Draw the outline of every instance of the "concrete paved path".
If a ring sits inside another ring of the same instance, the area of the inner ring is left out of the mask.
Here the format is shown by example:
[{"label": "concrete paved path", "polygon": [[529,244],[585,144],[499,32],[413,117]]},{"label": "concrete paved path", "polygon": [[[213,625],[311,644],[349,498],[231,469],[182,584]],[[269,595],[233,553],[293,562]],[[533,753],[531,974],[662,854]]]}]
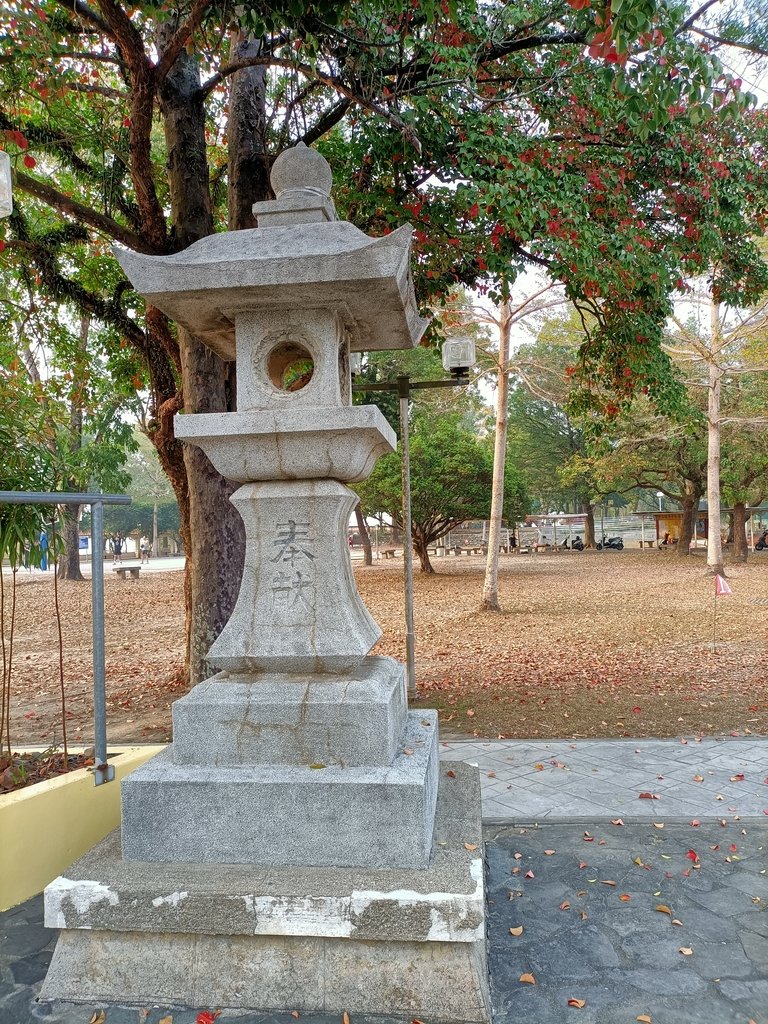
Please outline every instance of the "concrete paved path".
[{"label": "concrete paved path", "polygon": [[[747,737],[722,739],[565,741],[452,741],[441,743],[442,759],[476,762],[481,771],[484,820],[534,822],[596,820],[619,816],[625,820],[715,818],[736,814],[761,817],[768,812],[768,739]],[[640,798],[640,793],[650,793],[660,799]]]},{"label": "concrete paved path", "polygon": [[[655,1024],[768,1024],[768,814],[768,740],[746,737],[737,739],[691,741],[561,741],[447,742],[441,748],[447,771],[451,760],[470,760],[480,765],[483,790],[487,869],[489,958],[495,1024],[627,1024],[648,1019]],[[56,937],[42,925],[42,900],[38,897],[0,916],[0,1024],[88,1024],[96,1007],[35,1003]],[[195,1024],[199,1009],[105,1007],[105,1024],[155,1024],[171,1012],[175,1024]],[[220,1015],[218,1024],[296,1024],[290,1014]],[[400,1019],[376,1018],[376,1024],[409,1024],[414,1017],[430,1024],[429,1006]],[[336,1015],[301,1014],[302,1024],[340,1024]],[[374,1024],[372,1019],[353,1014],[352,1024]],[[660,799],[640,799],[644,791]]]}]

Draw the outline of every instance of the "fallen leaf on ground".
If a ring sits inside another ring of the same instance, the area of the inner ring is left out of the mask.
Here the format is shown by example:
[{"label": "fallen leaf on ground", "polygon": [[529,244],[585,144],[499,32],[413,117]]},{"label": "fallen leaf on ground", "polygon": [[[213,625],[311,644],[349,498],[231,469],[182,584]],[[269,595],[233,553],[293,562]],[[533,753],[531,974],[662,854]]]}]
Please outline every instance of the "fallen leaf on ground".
[{"label": "fallen leaf on ground", "polygon": [[579,869],[582,869],[587,867],[589,863],[581,861],[579,863]]},{"label": "fallen leaf on ground", "polygon": [[534,767],[536,771],[543,771],[545,766],[541,763],[535,763]]},{"label": "fallen leaf on ground", "polygon": [[699,827],[701,822],[697,819],[693,819],[689,824],[693,827]]},{"label": "fallen leaf on ground", "polygon": [[655,910],[661,913],[667,914],[671,917],[672,911],[666,904],[660,904],[656,906]]},{"label": "fallen leaf on ground", "polygon": [[660,800],[660,795],[649,792],[641,792],[638,797],[639,799]]},{"label": "fallen leaf on ground", "polygon": [[106,1017],[106,1013],[102,1010],[94,1013],[90,1019],[89,1024],[104,1024]]},{"label": "fallen leaf on ground", "polygon": [[547,856],[551,856],[555,854],[557,852],[554,850],[545,850],[544,853]]},{"label": "fallen leaf on ground", "polygon": [[586,1005],[586,1000],[577,998],[568,998],[567,1004],[569,1007],[582,1008]]},{"label": "fallen leaf on ground", "polygon": [[514,936],[517,937],[523,934],[524,928],[523,925],[509,928],[509,933]]},{"label": "fallen leaf on ground", "polygon": [[513,859],[518,860],[522,859],[522,854],[518,852],[517,852],[513,854]]},{"label": "fallen leaf on ground", "polygon": [[607,886],[615,887],[617,883],[613,880],[601,880],[601,884],[603,884]]},{"label": "fallen leaf on ground", "polygon": [[519,982],[527,984],[536,985],[536,980],[533,974],[529,973],[523,973],[519,978]]},{"label": "fallen leaf on ground", "polygon": [[704,777],[700,775],[695,775],[692,777],[694,782],[700,783],[704,781]]},{"label": "fallen leaf on ground", "polygon": [[624,824],[623,820],[620,818],[615,819],[611,820],[611,824],[615,826],[623,826]]},{"label": "fallen leaf on ground", "polygon": [[299,1011],[295,1010],[291,1012],[291,1016],[295,1019],[299,1019],[300,1015]]},{"label": "fallen leaf on ground", "polygon": [[678,919],[672,919],[671,923],[675,926],[682,926],[682,922]]},{"label": "fallen leaf on ground", "polygon": [[662,829],[665,827],[664,823],[653,823],[653,827],[657,829]]},{"label": "fallen leaf on ground", "polygon": [[738,773],[730,777],[730,781],[734,782],[739,781],[744,781],[745,777],[744,773]]},{"label": "fallen leaf on ground", "polygon": [[686,855],[687,859],[688,859],[694,862],[698,862],[699,858],[695,850],[689,849]]},{"label": "fallen leaf on ground", "polygon": [[213,1024],[221,1014],[221,1010],[215,1011],[201,1011],[196,1018],[196,1024]]},{"label": "fallen leaf on ground", "polygon": [[173,1024],[173,1015],[167,1015],[159,1020],[158,1024]]},{"label": "fallen leaf on ground", "polygon": [[680,953],[685,956],[691,956],[693,953],[693,949],[690,947],[681,947],[679,950]]},{"label": "fallen leaf on ground", "polygon": [[559,909],[564,911],[570,909],[571,904],[567,901],[563,901],[559,906]]},{"label": "fallen leaf on ground", "polygon": [[477,844],[465,843],[464,848],[469,851],[474,851],[478,849],[478,845]]},{"label": "fallen leaf on ground", "polygon": [[627,902],[631,900],[631,895],[625,893],[620,895],[620,900],[624,902]]},{"label": "fallen leaf on ground", "polygon": [[651,1016],[646,1014],[642,1014],[635,1018],[637,1022],[640,1022],[640,1024],[652,1024],[652,1020]]},{"label": "fallen leaf on ground", "polygon": [[525,875],[524,877],[528,879],[533,879],[536,877],[535,876],[532,870],[529,870]]},{"label": "fallen leaf on ground", "polygon": [[342,1016],[342,1020],[343,1024],[350,1024],[350,1020],[349,1015],[347,1011],[344,1011]]}]

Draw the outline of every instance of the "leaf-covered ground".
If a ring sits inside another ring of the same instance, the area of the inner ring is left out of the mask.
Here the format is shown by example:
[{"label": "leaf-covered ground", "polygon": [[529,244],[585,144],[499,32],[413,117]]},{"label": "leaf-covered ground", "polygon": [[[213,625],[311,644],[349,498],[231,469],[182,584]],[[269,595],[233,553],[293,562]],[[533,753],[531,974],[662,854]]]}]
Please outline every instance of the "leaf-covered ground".
[{"label": "leaf-covered ground", "polygon": [[[748,565],[727,568],[733,596],[717,598],[717,646],[713,653],[714,584],[699,556],[682,563],[669,553],[628,551],[505,557],[499,577],[503,614],[478,612],[484,569],[481,558],[435,558],[435,576],[415,575],[418,705],[440,707],[443,733],[503,737],[568,737],[671,736],[683,733],[768,733],[767,647],[768,556],[754,555]],[[182,573],[145,574],[137,584],[106,578],[106,636],[109,732],[113,740],[163,740],[170,735],[170,703],[185,691],[180,669],[183,651]],[[36,575],[20,579],[14,657],[12,736],[13,744],[60,742],[58,673],[52,580]],[[65,673],[70,741],[91,739],[91,657],[90,584],[60,584],[65,644]],[[365,568],[356,562],[358,589],[385,633],[375,651],[402,658],[404,642],[402,565],[400,559]]]}]

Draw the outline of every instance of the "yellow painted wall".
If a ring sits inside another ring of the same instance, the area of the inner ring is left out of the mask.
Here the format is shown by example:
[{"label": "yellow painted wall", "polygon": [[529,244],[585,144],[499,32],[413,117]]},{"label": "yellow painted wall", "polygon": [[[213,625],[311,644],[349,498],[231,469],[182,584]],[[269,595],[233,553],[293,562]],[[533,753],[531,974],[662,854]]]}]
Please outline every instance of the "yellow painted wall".
[{"label": "yellow painted wall", "polygon": [[96,787],[91,771],[81,769],[0,797],[0,912],[42,892],[45,886],[120,824],[120,780],[161,750],[163,746],[131,747],[108,759],[115,769],[115,780]]}]

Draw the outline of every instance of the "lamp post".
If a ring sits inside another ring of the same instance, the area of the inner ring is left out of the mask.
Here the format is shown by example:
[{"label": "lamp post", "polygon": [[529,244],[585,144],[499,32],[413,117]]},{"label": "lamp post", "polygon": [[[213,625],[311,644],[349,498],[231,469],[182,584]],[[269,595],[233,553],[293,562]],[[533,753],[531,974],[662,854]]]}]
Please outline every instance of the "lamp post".
[{"label": "lamp post", "polygon": [[408,415],[411,390],[463,386],[469,383],[468,371],[476,359],[474,340],[467,337],[456,337],[445,340],[442,350],[442,366],[451,374],[451,378],[413,382],[408,375],[400,375],[395,382],[377,382],[369,384],[353,384],[352,392],[390,391],[399,394],[403,517],[403,546],[405,589],[406,651],[407,684],[409,696],[416,694],[415,665],[415,640],[413,610],[413,569],[409,437]]},{"label": "lamp post", "polygon": [[656,495],[659,505],[659,512],[663,511],[662,507],[662,503],[664,495],[662,491],[656,491]]}]

